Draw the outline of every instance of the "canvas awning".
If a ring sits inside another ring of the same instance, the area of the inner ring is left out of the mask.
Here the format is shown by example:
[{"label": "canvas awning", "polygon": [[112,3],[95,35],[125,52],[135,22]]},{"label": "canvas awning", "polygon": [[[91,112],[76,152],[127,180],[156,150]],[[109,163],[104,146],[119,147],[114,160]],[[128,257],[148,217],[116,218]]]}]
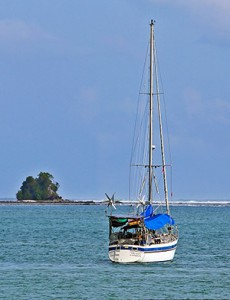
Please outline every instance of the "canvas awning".
[{"label": "canvas awning", "polygon": [[147,228],[151,230],[155,230],[159,229],[163,227],[167,224],[170,225],[174,225],[175,223],[172,217],[167,214],[158,214],[145,218],[144,219],[144,223]]}]

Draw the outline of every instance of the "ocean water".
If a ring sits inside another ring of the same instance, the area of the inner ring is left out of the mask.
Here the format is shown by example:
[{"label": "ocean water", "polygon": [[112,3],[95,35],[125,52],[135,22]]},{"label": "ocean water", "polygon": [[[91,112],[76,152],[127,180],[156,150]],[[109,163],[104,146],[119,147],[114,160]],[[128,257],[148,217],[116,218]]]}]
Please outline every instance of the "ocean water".
[{"label": "ocean water", "polygon": [[178,248],[173,262],[149,264],[129,264],[123,265],[111,263],[108,258],[108,225],[103,206],[82,206],[70,205],[66,206],[12,205],[0,205],[0,299],[20,300],[33,299],[163,299],[230,299],[230,232],[229,228],[230,212],[230,206],[179,206],[172,207],[172,213],[178,224],[180,236]]}]

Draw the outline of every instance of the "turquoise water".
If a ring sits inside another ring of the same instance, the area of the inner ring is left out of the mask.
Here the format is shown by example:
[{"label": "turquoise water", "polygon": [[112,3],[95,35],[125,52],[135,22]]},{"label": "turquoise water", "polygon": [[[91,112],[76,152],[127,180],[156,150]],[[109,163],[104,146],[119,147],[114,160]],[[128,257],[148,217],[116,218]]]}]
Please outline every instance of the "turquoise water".
[{"label": "turquoise water", "polygon": [[230,206],[215,207],[211,206],[179,207],[172,207],[172,213],[178,224],[180,232],[180,239],[174,262],[165,263],[124,265],[114,264],[108,260],[107,248],[108,226],[104,212],[105,206],[78,206],[74,205],[62,206],[44,206],[30,205],[26,206],[8,205],[0,205],[0,224],[1,228],[0,241],[0,299],[20,300],[33,299],[163,299],[230,299],[229,287],[230,283],[230,232],[229,228],[230,212]]}]

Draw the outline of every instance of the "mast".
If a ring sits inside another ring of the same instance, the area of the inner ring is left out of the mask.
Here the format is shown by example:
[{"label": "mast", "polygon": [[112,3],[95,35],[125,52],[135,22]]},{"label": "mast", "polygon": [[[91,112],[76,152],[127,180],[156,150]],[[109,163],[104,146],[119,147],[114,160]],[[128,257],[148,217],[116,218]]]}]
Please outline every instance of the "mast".
[{"label": "mast", "polygon": [[149,143],[149,166],[148,164],[149,172],[149,185],[148,204],[150,204],[152,199],[152,147],[153,149],[152,142],[153,138],[152,137],[152,125],[153,105],[153,60],[154,56],[153,53],[154,41],[153,43],[154,35],[154,22],[155,21],[151,20],[150,27],[150,78],[149,97]]},{"label": "mast", "polygon": [[158,114],[159,126],[160,134],[161,152],[162,164],[163,172],[164,192],[165,202],[166,206],[166,210],[167,214],[170,214],[168,198],[167,178],[166,165],[165,156],[164,143],[163,132],[162,119],[160,101],[160,95],[158,79],[158,74],[156,58],[156,49],[154,44],[154,50],[153,54],[154,58],[154,62],[156,81],[156,90],[157,104]]},{"label": "mast", "polygon": [[160,101],[160,96],[158,78],[158,74],[156,58],[156,53],[154,37],[154,22],[155,21],[151,20],[150,27],[150,79],[149,102],[149,157],[149,187],[148,204],[151,203],[152,197],[152,178],[153,174],[152,165],[152,153],[154,148],[153,141],[153,84],[153,71],[154,71],[156,83],[156,93],[157,101],[158,117],[160,133],[161,153],[163,171],[164,193],[165,200],[166,206],[166,212],[170,215],[168,197],[167,181],[166,166],[165,157],[163,132],[162,119]]}]

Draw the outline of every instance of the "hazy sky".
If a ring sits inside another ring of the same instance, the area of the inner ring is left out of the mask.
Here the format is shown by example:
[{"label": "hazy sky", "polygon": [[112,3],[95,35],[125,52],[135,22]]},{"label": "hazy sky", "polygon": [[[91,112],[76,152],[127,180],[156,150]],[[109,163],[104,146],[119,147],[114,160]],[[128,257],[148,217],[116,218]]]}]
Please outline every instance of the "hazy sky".
[{"label": "hazy sky", "polygon": [[230,98],[229,73],[230,61],[230,0],[224,0],[96,0],[0,0],[0,136],[1,140],[0,153],[0,197],[14,197],[22,182],[28,175],[37,176],[40,171],[50,172],[60,185],[59,194],[68,199],[104,199],[104,191],[110,194],[115,191],[118,198],[128,198],[128,185],[129,163],[135,114],[141,77],[149,35],[149,26],[150,18],[156,20],[155,32],[168,115],[173,163],[174,182],[173,187],[174,199],[230,199],[230,179],[229,175],[230,163]]}]

